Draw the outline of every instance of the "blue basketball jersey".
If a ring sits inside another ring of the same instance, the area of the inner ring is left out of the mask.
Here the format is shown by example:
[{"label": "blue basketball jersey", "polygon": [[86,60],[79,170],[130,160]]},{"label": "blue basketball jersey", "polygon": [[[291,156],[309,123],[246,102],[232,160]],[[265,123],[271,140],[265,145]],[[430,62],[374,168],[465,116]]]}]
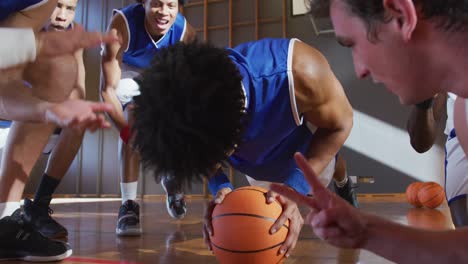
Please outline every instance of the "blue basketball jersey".
[{"label": "blue basketball jersey", "polygon": [[49,0],[1,0],[0,3],[0,21],[5,19],[10,15],[17,12],[25,10],[30,8],[34,8],[34,6],[38,6],[42,4],[47,2]]},{"label": "blue basketball jersey", "polygon": [[117,13],[121,14],[127,22],[129,34],[129,41],[128,46],[123,55],[123,63],[139,68],[148,68],[154,56],[159,49],[176,43],[183,40],[186,28],[186,20],[179,12],[174,23],[166,34],[161,37],[157,42],[153,40],[147,31],[144,23],[145,15],[144,7],[140,4],[133,4],[118,10],[114,10],[114,14]]},{"label": "blue basketball jersey", "polygon": [[[237,65],[242,77],[242,83],[245,93],[247,114],[245,126],[246,128],[238,148],[229,160],[233,167],[257,180],[285,183],[302,193],[309,193],[309,187],[302,173],[298,168],[293,157],[295,152],[305,153],[310,144],[313,134],[307,126],[298,112],[295,100],[292,66],[293,45],[296,39],[266,39],[258,41],[246,43],[228,50],[230,58]],[[215,194],[221,188],[229,185],[225,176],[218,174],[210,179],[210,190]]]}]

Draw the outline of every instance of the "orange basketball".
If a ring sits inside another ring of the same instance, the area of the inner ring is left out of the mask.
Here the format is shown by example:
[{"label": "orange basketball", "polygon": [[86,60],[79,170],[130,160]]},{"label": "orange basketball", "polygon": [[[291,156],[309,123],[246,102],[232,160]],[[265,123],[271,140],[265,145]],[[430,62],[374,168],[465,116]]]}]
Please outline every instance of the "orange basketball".
[{"label": "orange basketball", "polygon": [[278,254],[279,249],[285,240],[288,232],[289,222],[287,222],[274,234],[270,234],[271,227],[282,212],[282,206],[276,201],[270,204],[266,204],[266,196],[267,190],[259,187],[249,186],[237,189],[228,194],[225,198],[223,202],[215,207],[212,215],[213,233],[211,237],[212,247],[215,255],[220,263],[225,264],[249,264],[260,263],[264,264],[275,263],[280,263],[284,256]]},{"label": "orange basketball", "polygon": [[427,182],[423,184],[419,190],[418,197],[419,201],[425,206],[429,208],[435,208],[442,204],[445,199],[445,194],[444,190],[438,183],[432,182]]},{"label": "orange basketball", "polygon": [[408,203],[416,207],[421,207],[422,205],[418,198],[418,193],[420,189],[423,184],[422,182],[414,182],[409,185],[406,190],[406,196]]}]

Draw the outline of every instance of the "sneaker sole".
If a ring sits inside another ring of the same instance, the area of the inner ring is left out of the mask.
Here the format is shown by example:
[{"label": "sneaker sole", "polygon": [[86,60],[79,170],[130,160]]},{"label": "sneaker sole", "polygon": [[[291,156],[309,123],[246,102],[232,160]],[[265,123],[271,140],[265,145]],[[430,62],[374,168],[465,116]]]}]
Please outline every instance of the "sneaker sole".
[{"label": "sneaker sole", "polygon": [[169,204],[168,193],[166,188],[164,184],[161,181],[161,186],[162,186],[166,194],[166,208],[168,213],[172,218],[180,220],[181,219],[185,217],[186,213],[182,215],[177,215],[173,214]]},{"label": "sneaker sole", "polygon": [[119,236],[140,236],[142,234],[142,230],[141,227],[136,227],[138,228],[130,228],[126,230],[122,230],[118,228],[116,228],[116,234]]},{"label": "sneaker sole", "polygon": [[48,234],[45,234],[39,231],[42,235],[50,239],[55,240],[68,240],[68,233],[60,233],[52,235]]},{"label": "sneaker sole", "polygon": [[71,256],[73,252],[71,248],[64,253],[59,255],[53,256],[29,256],[10,258],[0,259],[0,261],[23,260],[21,261],[32,262],[45,262],[60,261],[65,259]]}]

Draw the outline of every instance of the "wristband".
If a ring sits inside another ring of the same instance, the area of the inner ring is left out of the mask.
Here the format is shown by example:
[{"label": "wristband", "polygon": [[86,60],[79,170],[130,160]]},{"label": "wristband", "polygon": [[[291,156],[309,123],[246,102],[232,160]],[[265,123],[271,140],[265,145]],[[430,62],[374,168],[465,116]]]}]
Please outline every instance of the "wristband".
[{"label": "wristband", "polygon": [[0,44],[0,57],[1,55],[0,64],[0,69],[8,68],[14,66],[34,61],[36,58],[36,42],[34,33],[32,29],[6,28],[0,28],[0,36],[2,36],[2,40]]},{"label": "wristband", "polygon": [[120,137],[125,144],[128,144],[129,139],[131,134],[130,132],[130,128],[128,125],[126,126],[125,127],[121,129],[120,133]]}]

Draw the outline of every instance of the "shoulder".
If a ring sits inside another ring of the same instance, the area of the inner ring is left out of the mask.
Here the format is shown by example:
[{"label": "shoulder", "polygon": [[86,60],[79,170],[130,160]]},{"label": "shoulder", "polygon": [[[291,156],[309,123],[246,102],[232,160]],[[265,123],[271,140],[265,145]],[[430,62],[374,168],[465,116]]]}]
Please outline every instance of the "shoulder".
[{"label": "shoulder", "polygon": [[330,66],[327,60],[323,54],[315,48],[301,41],[295,41],[293,51],[293,62],[292,69],[296,77],[306,75],[310,78],[317,78],[319,79],[326,76],[330,73]]}]

